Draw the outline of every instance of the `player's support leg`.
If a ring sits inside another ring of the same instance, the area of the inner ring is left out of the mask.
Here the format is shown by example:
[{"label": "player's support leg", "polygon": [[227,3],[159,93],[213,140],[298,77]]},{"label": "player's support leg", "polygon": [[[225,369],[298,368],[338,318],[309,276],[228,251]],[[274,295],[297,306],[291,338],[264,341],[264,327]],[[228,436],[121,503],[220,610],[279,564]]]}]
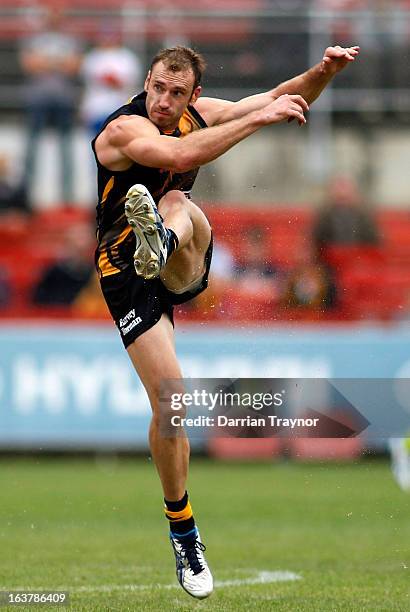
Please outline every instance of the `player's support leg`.
[{"label": "player's support leg", "polygon": [[189,456],[189,442],[186,436],[165,437],[161,429],[161,411],[170,410],[170,404],[164,403],[164,389],[161,381],[173,381],[167,392],[183,392],[180,369],[176,357],[172,325],[167,316],[163,315],[159,322],[135,340],[127,349],[134,366],[147,392],[153,412],[150,430],[150,449],[162,483],[166,507],[165,512],[170,522],[170,536],[176,560],[177,576],[182,587],[191,595],[198,598],[208,597],[213,589],[213,582],[211,573],[203,555],[205,548],[201,541],[192,513],[186,490]]},{"label": "player's support leg", "polygon": [[161,199],[157,208],[148,190],[142,185],[134,185],[127,193],[125,210],[128,221],[134,231],[136,238],[136,247],[134,261],[137,274],[147,279],[154,278],[159,275],[168,289],[180,293],[203,275],[205,266],[204,258],[211,239],[211,229],[203,212],[179,190],[171,190]]}]

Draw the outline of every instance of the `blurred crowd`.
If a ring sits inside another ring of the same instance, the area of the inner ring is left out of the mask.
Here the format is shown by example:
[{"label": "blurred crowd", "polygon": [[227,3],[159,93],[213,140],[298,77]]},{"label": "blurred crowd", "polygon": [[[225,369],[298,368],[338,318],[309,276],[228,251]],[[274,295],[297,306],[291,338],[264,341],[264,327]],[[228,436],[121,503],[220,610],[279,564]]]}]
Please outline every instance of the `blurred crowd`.
[{"label": "blurred crowd", "polygon": [[[75,127],[81,125],[91,140],[101,127],[106,116],[142,87],[146,67],[138,53],[125,45],[117,21],[101,20],[92,42],[72,33],[67,27],[64,7],[57,2],[45,4],[33,28],[19,42],[18,56],[24,80],[24,109],[27,140],[21,179],[17,178],[6,153],[0,153],[0,212],[28,216],[32,211],[33,184],[37,173],[42,171],[38,148],[40,139],[45,130],[53,129],[59,145],[56,163],[60,173],[60,202],[67,208],[73,200],[74,183],[72,135]],[[209,290],[180,310],[181,316],[217,319],[272,319],[281,311],[311,317],[346,311],[345,285],[341,281],[340,261],[345,248],[368,247],[373,255],[382,244],[381,232],[364,197],[353,179],[341,176],[330,179],[325,200],[313,215],[308,231],[295,247],[290,236],[279,254],[275,248],[275,228],[262,219],[247,224],[240,236],[241,249],[235,249],[231,239],[215,231],[215,250]],[[410,9],[410,0],[255,0],[245,6],[249,9],[274,9],[278,16],[273,29],[253,28],[232,30],[230,39],[212,41],[213,59],[209,64],[209,80],[216,85],[223,80],[224,86],[267,88],[306,68],[309,60],[309,25],[302,9],[309,8],[319,11],[339,11],[338,17],[329,12],[327,37],[342,45],[357,41],[366,47],[366,65],[343,74],[338,86],[346,87],[345,78],[355,80],[363,87],[401,87],[403,77],[410,83],[410,22],[400,19],[402,9]],[[62,307],[84,316],[98,316],[106,312],[92,264],[94,229],[90,222],[65,227],[60,239],[61,245],[27,284],[25,298],[32,307]],[[9,265],[0,262],[0,309],[8,309],[13,302],[14,283]],[[191,43],[189,36],[177,30],[164,33],[163,44]],[[238,35],[244,37],[246,44],[238,45],[237,52],[224,55],[224,45],[237,40]],[[238,0],[229,6],[242,10],[245,5]],[[160,14],[170,3],[156,2]]]},{"label": "blurred crowd", "polygon": [[[27,0],[36,10],[36,18],[28,19],[26,31],[19,36],[15,50],[22,87],[16,90],[26,131],[25,155],[21,165],[21,177],[8,167],[11,160],[5,159],[0,164],[0,210],[15,207],[27,212],[33,205],[33,187],[36,178],[42,170],[38,155],[40,139],[46,130],[52,129],[58,142],[58,155],[55,162],[60,192],[57,202],[68,205],[75,200],[75,190],[73,138],[74,129],[80,127],[91,139],[101,126],[105,116],[142,88],[147,58],[160,46],[178,43],[198,45],[208,58],[207,86],[211,88],[250,91],[267,89],[297,73],[303,72],[310,64],[312,25],[322,48],[331,42],[343,45],[359,42],[365,51],[366,59],[341,75],[335,83],[336,88],[402,89],[410,80],[410,19],[403,19],[403,11],[410,10],[410,0],[237,0],[226,1],[227,8],[237,12],[237,18],[218,20],[218,28],[205,30],[200,18],[184,17],[184,0],[180,0],[174,5],[162,0],[145,4],[153,14],[144,26],[148,32],[143,49],[119,19],[100,16],[92,21],[92,28],[75,30],[69,4],[54,0],[42,2]],[[210,2],[198,2],[196,8],[210,9]],[[315,22],[315,14],[322,15],[320,28]],[[270,10],[274,16],[268,21],[263,15]]]},{"label": "blurred crowd", "polygon": [[[390,253],[376,219],[356,183],[348,176],[335,176],[329,183],[325,201],[312,212],[293,210],[279,212],[273,208],[250,210],[210,208],[206,211],[214,229],[215,246],[208,291],[177,310],[181,317],[194,320],[247,321],[271,321],[276,319],[323,320],[406,317],[410,282],[409,274],[403,274],[403,266],[407,266],[409,251],[407,247],[400,265],[391,266],[383,257],[383,253]],[[94,225],[88,213],[82,218],[65,216],[69,211],[45,214],[25,224],[18,242],[0,248],[0,312],[7,317],[10,313],[36,316],[42,311],[84,317],[99,318],[108,316],[93,263],[93,250],[95,246]],[[384,287],[380,282],[380,275],[393,272],[399,284],[390,277],[392,291],[385,291],[389,278],[383,278]],[[409,218],[405,228],[408,237],[410,222]],[[387,299],[381,303],[381,290]]]},{"label": "blurred crowd", "polygon": [[103,23],[93,47],[85,51],[83,41],[65,31],[64,13],[57,5],[45,8],[36,32],[22,39],[20,51],[20,63],[25,76],[24,103],[28,135],[22,181],[26,194],[32,193],[35,171],[40,171],[37,152],[40,138],[45,129],[52,128],[58,138],[60,163],[61,202],[70,203],[74,200],[74,183],[72,137],[75,126],[81,121],[91,140],[99,130],[105,118],[132,95],[142,84],[142,67],[136,54],[122,46],[120,32],[108,22]]},{"label": "blurred crowd", "polygon": [[[329,183],[326,198],[310,219],[307,232],[290,234],[283,246],[283,251],[275,255],[274,240],[277,235],[271,221],[263,225],[260,221],[256,224],[247,223],[240,237],[241,245],[239,255],[229,248],[229,242],[217,234],[210,278],[210,290],[186,306],[187,311],[196,311],[200,316],[204,314],[216,319],[244,318],[255,319],[272,319],[281,311],[290,312],[297,318],[313,319],[328,314],[337,318],[342,314],[343,297],[340,293],[339,265],[332,260],[332,255],[340,249],[348,255],[350,248],[379,249],[381,242],[376,220],[355,182],[346,176],[335,176]],[[274,211],[265,218],[274,220]]]}]

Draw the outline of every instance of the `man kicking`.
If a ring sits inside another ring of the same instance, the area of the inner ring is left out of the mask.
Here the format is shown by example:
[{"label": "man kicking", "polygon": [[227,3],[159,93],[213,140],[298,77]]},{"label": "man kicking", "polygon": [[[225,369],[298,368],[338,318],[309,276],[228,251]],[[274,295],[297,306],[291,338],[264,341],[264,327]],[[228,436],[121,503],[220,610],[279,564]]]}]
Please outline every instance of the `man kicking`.
[{"label": "man kicking", "polygon": [[234,102],[201,97],[201,79],[205,66],[203,58],[190,48],[180,46],[159,52],[152,61],[143,92],[109,116],[92,144],[97,163],[99,202],[97,208],[98,240],[96,263],[104,296],[132,362],[147,392],[153,412],[149,436],[150,448],[162,485],[165,502],[165,514],[170,524],[170,537],[176,560],[177,577],[182,587],[192,596],[204,599],[213,591],[213,579],[204,556],[205,547],[201,541],[186,490],[189,458],[189,442],[186,436],[165,437],[160,435],[160,412],[165,410],[160,384],[167,380],[179,381],[183,378],[174,349],[173,306],[190,300],[206,288],[212,253],[212,232],[204,213],[190,200],[190,193],[199,167],[215,159],[258,130],[271,124],[295,120],[301,125],[306,124],[305,112],[331,79],[359,54],[359,47],[328,47],[321,62],[306,72],[266,92]]}]

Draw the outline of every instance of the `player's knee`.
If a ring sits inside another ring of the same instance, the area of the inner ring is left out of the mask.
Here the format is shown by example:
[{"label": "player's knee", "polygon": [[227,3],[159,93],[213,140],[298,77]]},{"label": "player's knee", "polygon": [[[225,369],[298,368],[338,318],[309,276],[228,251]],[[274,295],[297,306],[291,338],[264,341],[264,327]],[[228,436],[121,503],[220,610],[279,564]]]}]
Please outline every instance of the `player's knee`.
[{"label": "player's knee", "polygon": [[158,431],[160,431],[164,437],[175,437],[177,433],[175,420],[179,421],[186,417],[186,407],[183,400],[184,398],[184,392],[174,390],[172,392],[166,393],[162,396],[153,408],[152,422],[151,426]]},{"label": "player's knee", "polygon": [[184,406],[181,406],[181,398],[183,398],[185,393],[185,389],[181,378],[170,379],[163,379],[149,389],[149,395],[153,412],[154,418],[158,418],[159,415],[170,414],[177,410],[183,410]]},{"label": "player's knee", "polygon": [[158,208],[163,217],[172,207],[172,211],[181,210],[189,210],[189,201],[186,197],[181,191],[177,190],[171,190],[162,197],[159,203]]}]

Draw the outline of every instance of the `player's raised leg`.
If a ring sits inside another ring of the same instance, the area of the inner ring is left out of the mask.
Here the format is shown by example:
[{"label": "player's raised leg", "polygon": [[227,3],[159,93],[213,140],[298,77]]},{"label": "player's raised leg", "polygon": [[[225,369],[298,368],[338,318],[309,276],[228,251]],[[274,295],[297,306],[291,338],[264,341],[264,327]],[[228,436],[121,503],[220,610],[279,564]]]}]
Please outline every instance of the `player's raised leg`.
[{"label": "player's raised leg", "polygon": [[205,267],[205,256],[211,240],[211,230],[207,219],[202,211],[180,191],[172,190],[160,199],[158,209],[146,186],[137,184],[130,188],[127,194],[125,208],[126,216],[136,236],[136,247],[134,262],[137,274],[147,279],[152,279],[159,275],[167,288],[179,294],[202,277]]},{"label": "player's raised leg", "polygon": [[165,437],[161,430],[161,411],[170,410],[163,396],[163,380],[172,381],[173,389],[168,388],[168,393],[182,391],[182,376],[176,357],[172,324],[165,313],[158,323],[135,340],[127,349],[133,364],[147,392],[153,412],[149,435],[151,452],[160,477],[164,493],[165,513],[170,525],[170,537],[176,560],[177,577],[182,587],[191,595],[197,598],[204,598],[210,595],[213,589],[213,579],[203,554],[205,549],[196,526],[186,488],[189,458],[189,442],[186,436]]},{"label": "player's raised leg", "polygon": [[181,293],[185,291],[187,287],[191,287],[201,280],[206,268],[206,256],[211,240],[211,227],[203,211],[181,192],[175,190],[169,192],[160,200],[159,209],[164,221],[164,225],[173,231],[178,238],[179,245],[160,274],[161,280],[170,291]]}]

